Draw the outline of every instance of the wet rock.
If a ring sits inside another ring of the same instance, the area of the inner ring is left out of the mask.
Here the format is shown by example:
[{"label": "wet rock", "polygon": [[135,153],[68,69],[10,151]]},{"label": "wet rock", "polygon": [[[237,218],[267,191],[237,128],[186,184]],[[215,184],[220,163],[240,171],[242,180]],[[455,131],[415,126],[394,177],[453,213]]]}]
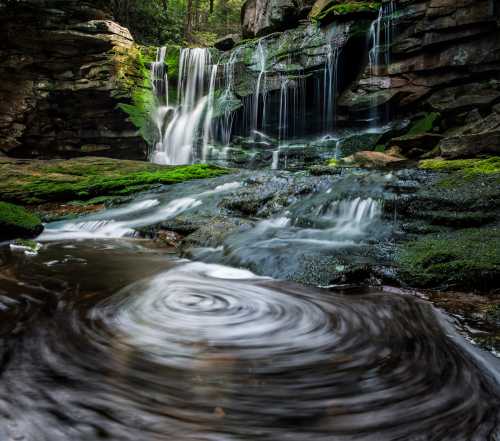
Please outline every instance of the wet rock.
[{"label": "wet rock", "polygon": [[185,253],[191,248],[206,247],[215,248],[223,245],[225,239],[230,235],[242,229],[250,228],[253,224],[251,221],[238,218],[213,218],[184,239],[182,243],[183,252]]}]

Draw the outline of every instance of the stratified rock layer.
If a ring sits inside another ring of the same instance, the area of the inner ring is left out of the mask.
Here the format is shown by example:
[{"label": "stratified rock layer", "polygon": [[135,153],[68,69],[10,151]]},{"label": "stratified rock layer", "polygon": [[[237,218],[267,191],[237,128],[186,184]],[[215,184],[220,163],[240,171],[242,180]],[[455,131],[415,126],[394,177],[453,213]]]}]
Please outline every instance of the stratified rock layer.
[{"label": "stratified rock layer", "polygon": [[88,155],[98,155],[139,159],[145,157],[145,144],[132,124],[127,121],[127,115],[116,107],[120,101],[128,102],[130,95],[130,82],[140,81],[140,74],[124,79],[123,56],[135,44],[129,31],[112,21],[111,17],[98,0],[87,1],[67,0],[25,0],[14,2],[1,0],[0,8],[0,150],[10,156],[25,157],[70,157]]}]

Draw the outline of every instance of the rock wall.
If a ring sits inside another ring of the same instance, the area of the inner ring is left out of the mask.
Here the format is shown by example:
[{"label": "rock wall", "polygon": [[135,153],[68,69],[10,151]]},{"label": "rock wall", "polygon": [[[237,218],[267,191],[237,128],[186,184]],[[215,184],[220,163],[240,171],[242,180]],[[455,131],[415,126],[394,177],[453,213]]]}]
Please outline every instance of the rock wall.
[{"label": "rock wall", "polygon": [[[385,0],[381,2],[337,0],[317,0],[314,4],[289,0],[248,0],[241,13],[244,36],[267,36],[268,40],[285,41],[281,46],[275,65],[271,65],[266,78],[268,82],[286,72],[292,75],[308,75],[308,65],[324,70],[324,41],[318,41],[316,47],[311,47],[309,35],[317,28],[321,30],[326,39],[341,36],[347,26],[356,31],[348,31],[346,35],[349,42],[362,31],[367,44],[364,49],[358,44],[342,44],[337,107],[335,114],[338,126],[359,128],[368,125],[380,127],[389,121],[410,121],[408,132],[400,130],[381,140],[387,148],[410,158],[441,155],[452,158],[500,153],[500,3],[496,0]],[[381,56],[378,65],[369,65],[369,23],[376,19],[378,10],[383,4],[387,15],[381,24],[379,47]],[[275,35],[271,33],[286,27],[294,28]],[[310,24],[298,23],[306,14]],[[268,85],[267,90],[279,88],[279,81],[278,86]],[[257,68],[250,66],[249,70],[255,72]],[[293,39],[285,37],[294,34]],[[285,2],[287,7],[280,7]]]},{"label": "rock wall", "polygon": [[[496,0],[402,0],[394,2],[396,10],[392,27],[393,37],[390,47],[390,64],[378,67],[375,78],[367,69],[352,85],[349,91],[343,94],[339,102],[339,109],[347,120],[364,119],[376,107],[390,109],[392,118],[408,117],[413,118],[435,116],[432,123],[426,129],[442,136],[442,140],[437,139],[437,148],[431,153],[451,157],[461,157],[474,156],[481,153],[500,153],[499,129],[500,124],[498,103],[500,103],[500,6]],[[477,145],[477,140],[469,137],[479,134],[487,139],[488,152]],[[413,145],[407,138],[399,142],[403,154],[407,154],[406,145]],[[429,150],[436,146],[435,142],[421,146]]]},{"label": "rock wall", "polygon": [[142,80],[139,70],[131,68],[124,60],[135,45],[129,31],[111,20],[111,16],[98,0],[85,1],[73,0],[0,0],[0,152],[14,157],[68,157],[94,155],[140,159],[145,157],[146,145],[134,126],[127,119],[127,114],[117,107],[120,102],[129,103],[132,86]]}]

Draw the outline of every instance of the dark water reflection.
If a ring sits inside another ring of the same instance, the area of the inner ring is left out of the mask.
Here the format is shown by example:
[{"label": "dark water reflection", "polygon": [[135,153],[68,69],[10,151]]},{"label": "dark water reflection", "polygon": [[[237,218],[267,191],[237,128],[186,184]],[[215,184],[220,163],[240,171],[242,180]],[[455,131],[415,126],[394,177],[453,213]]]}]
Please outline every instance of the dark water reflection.
[{"label": "dark water reflection", "polygon": [[54,441],[67,440],[278,440],[455,441],[499,439],[500,402],[495,367],[489,359],[480,360],[446,325],[430,304],[407,296],[376,292],[346,296],[256,277],[248,272],[199,263],[182,262],[132,242],[95,242],[47,245],[35,258],[7,252],[1,253],[0,292],[0,440]]}]

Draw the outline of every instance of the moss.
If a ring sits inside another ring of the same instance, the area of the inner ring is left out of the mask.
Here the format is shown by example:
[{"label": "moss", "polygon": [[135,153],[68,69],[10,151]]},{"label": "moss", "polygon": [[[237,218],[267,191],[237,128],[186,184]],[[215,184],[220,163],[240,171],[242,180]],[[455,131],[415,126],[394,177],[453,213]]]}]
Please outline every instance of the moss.
[{"label": "moss", "polygon": [[500,275],[500,228],[489,228],[459,230],[452,233],[448,233],[429,235],[407,243],[400,248],[397,258],[400,268],[400,274],[403,280],[410,286],[432,288],[452,288],[486,290],[493,288],[499,279]]},{"label": "moss", "polygon": [[479,175],[493,175],[500,174],[500,156],[493,156],[489,158],[467,159],[456,159],[452,160],[438,159],[427,159],[419,162],[419,168],[426,170],[430,170],[448,172],[456,172],[456,178],[472,178]]},{"label": "moss", "polygon": [[431,113],[427,113],[425,116],[413,123],[408,132],[407,135],[416,135],[430,132],[435,127],[441,116],[438,112],[433,112]]},{"label": "moss", "polygon": [[374,149],[375,152],[384,153],[385,153],[386,149],[386,146],[384,145],[376,145]]},{"label": "moss", "polygon": [[313,21],[318,21],[320,22],[332,16],[337,16],[368,12],[375,12],[379,10],[381,6],[381,2],[373,2],[361,1],[336,4],[333,0],[329,2],[322,2],[324,7],[317,7],[311,12],[310,17]]},{"label": "moss", "polygon": [[21,207],[10,203],[0,202],[0,240],[5,240],[18,237],[25,238],[36,237],[43,229],[40,218]]},{"label": "moss", "polygon": [[105,197],[127,195],[149,189],[158,184],[171,184],[193,179],[203,179],[217,176],[230,172],[226,169],[203,164],[183,166],[161,166],[145,162],[135,161],[116,160],[105,158],[92,158],[88,157],[70,160],[46,161],[34,161],[28,164],[14,165],[10,162],[0,163],[0,172],[6,177],[0,183],[0,192],[5,200],[25,204],[37,204],[54,201],[62,202],[78,200],[87,201],[97,197]]},{"label": "moss", "polygon": [[117,76],[121,91],[121,96],[128,101],[120,104],[117,106],[128,115],[128,119],[138,130],[141,136],[150,144],[152,143],[152,135],[153,131],[150,116],[155,99],[152,92],[150,73],[148,66],[155,58],[156,48],[141,46],[134,46],[124,53],[120,55],[120,68]]},{"label": "moss", "polygon": [[341,161],[336,159],[330,159],[329,161],[328,159],[327,165],[331,167],[339,167],[341,165]]}]

